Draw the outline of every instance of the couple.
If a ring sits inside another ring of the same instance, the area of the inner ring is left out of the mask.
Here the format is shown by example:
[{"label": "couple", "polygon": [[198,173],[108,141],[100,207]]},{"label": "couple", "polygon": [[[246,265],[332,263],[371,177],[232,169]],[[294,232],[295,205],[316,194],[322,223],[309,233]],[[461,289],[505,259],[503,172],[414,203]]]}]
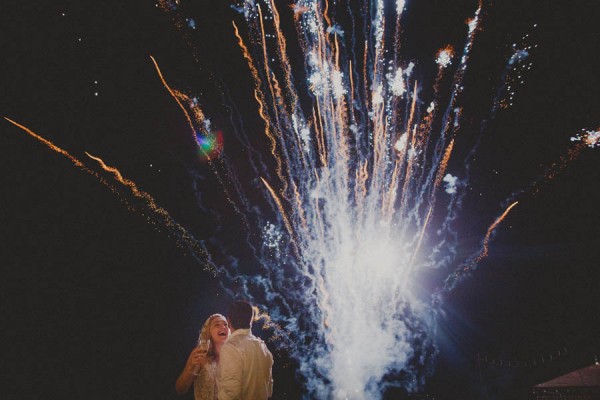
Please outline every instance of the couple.
[{"label": "couple", "polygon": [[[265,400],[271,397],[273,387],[272,372],[273,358],[263,341],[252,335],[251,326],[255,311],[247,301],[236,301],[230,307],[226,318],[219,314],[211,315],[204,324],[200,333],[199,344],[189,355],[187,362],[176,383],[176,392],[181,395],[186,394],[193,382],[195,400]],[[203,344],[208,344],[208,350]]]}]

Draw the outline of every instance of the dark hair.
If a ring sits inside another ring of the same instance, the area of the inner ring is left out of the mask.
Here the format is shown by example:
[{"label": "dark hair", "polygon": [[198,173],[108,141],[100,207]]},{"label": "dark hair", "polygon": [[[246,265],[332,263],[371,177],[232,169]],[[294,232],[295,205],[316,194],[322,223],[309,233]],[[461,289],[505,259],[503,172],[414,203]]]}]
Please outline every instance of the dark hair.
[{"label": "dark hair", "polygon": [[232,303],[228,310],[228,317],[230,324],[233,329],[247,329],[251,327],[252,319],[253,321],[254,311],[250,303],[246,301],[240,300]]}]

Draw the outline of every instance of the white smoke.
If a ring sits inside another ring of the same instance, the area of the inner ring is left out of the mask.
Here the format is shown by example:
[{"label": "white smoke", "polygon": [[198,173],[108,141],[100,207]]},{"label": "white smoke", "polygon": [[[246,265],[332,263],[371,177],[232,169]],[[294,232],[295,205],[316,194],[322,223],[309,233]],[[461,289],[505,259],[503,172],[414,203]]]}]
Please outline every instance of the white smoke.
[{"label": "white smoke", "polygon": [[450,174],[446,174],[443,179],[443,182],[445,182],[445,189],[446,193],[451,194],[455,194],[457,191],[457,186],[458,178],[453,176]]}]

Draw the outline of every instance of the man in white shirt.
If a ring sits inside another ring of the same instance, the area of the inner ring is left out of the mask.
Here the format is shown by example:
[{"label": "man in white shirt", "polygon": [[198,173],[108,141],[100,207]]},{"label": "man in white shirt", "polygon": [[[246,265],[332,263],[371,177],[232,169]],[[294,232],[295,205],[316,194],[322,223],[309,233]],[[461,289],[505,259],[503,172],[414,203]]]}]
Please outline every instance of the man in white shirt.
[{"label": "man in white shirt", "polygon": [[230,306],[227,318],[232,332],[221,349],[217,378],[218,394],[218,400],[266,400],[272,396],[273,384],[272,373],[273,357],[264,342],[252,335],[251,328],[254,312],[252,307],[247,301],[236,301]]}]

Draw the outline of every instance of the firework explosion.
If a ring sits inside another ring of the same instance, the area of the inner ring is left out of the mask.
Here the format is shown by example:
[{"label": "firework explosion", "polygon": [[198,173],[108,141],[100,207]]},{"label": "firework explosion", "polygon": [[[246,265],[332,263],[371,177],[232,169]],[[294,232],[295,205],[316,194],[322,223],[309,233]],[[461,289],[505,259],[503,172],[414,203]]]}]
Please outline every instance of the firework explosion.
[{"label": "firework explosion", "polygon": [[[479,252],[470,259],[468,268],[459,267],[440,291],[426,295],[417,291],[416,277],[425,269],[449,268],[447,257],[440,257],[440,250],[453,247],[450,221],[460,204],[464,182],[446,172],[460,128],[463,79],[480,20],[481,6],[467,23],[465,45],[459,53],[446,46],[435,55],[438,71],[432,100],[419,98],[422,86],[414,76],[414,63],[403,63],[399,48],[404,2],[397,2],[395,10],[385,11],[383,1],[362,4],[362,8],[331,11],[327,2],[298,1],[292,11],[302,52],[308,93],[297,90],[278,10],[273,2],[246,1],[235,7],[245,21],[245,36],[234,22],[234,31],[254,82],[254,95],[275,166],[271,175],[266,165],[249,157],[251,167],[260,176],[266,201],[272,205],[274,213],[254,213],[242,189],[228,198],[262,227],[263,245],[274,258],[259,250],[257,259],[266,272],[264,277],[241,275],[231,265],[223,271],[225,287],[235,279],[243,295],[260,300],[269,310],[272,317],[284,324],[310,394],[318,398],[379,398],[388,385],[400,385],[410,390],[417,390],[430,372],[436,349],[433,340],[436,310],[430,306],[455,286],[456,280],[486,256],[491,234],[516,203],[507,208],[489,228]],[[205,119],[196,102],[184,97],[182,103],[190,106],[185,116],[200,115],[191,131],[201,130]],[[228,170],[228,176],[236,176],[225,156],[216,161],[215,171]],[[442,99],[438,92],[450,73],[450,94]],[[506,61],[508,69],[524,57],[522,52]],[[363,13],[364,27],[354,26],[356,11]],[[445,210],[435,208],[438,197],[444,195]],[[161,77],[168,91],[179,101],[186,95],[176,94]],[[438,243],[429,248],[428,236],[435,236]],[[172,4],[162,3],[166,10],[177,8]],[[333,15],[352,24],[337,23]]]},{"label": "firework explosion", "polygon": [[[464,44],[459,50],[447,45],[431,56],[438,72],[431,86],[417,80],[419,66],[403,59],[400,48],[405,1],[397,1],[392,8],[377,0],[349,6],[318,1],[297,1],[291,9],[277,8],[274,1],[247,1],[234,6],[239,16],[231,29],[254,84],[254,95],[269,153],[251,148],[249,134],[232,123],[231,131],[247,148],[246,170],[256,178],[245,183],[223,145],[225,133],[213,129],[195,97],[172,88],[153,58],[159,78],[183,112],[201,159],[206,162],[220,184],[231,208],[247,229],[247,244],[260,273],[245,271],[233,256],[226,261],[213,262],[223,254],[213,255],[134,183],[96,156],[89,155],[115,182],[111,183],[67,152],[14,121],[9,121],[92,175],[120,195],[143,201],[131,210],[144,212],[152,223],[164,228],[205,265],[216,272],[229,295],[252,298],[278,325],[279,343],[296,358],[309,398],[377,399],[392,385],[418,391],[430,374],[437,350],[434,341],[437,311],[447,293],[455,288],[486,256],[495,230],[518,204],[512,197],[490,222],[479,247],[467,260],[454,259],[458,234],[452,227],[462,204],[469,175],[469,158],[478,146],[473,144],[457,177],[447,171],[460,138],[465,94],[464,79],[475,38],[482,25],[482,7],[474,9],[465,26]],[[497,111],[511,106],[516,83],[510,72],[531,68],[526,63],[530,47],[512,48],[489,113],[490,118],[481,122],[481,134]],[[536,191],[543,180],[550,179],[585,147],[597,147],[599,132],[590,130],[573,137],[573,149],[527,190]],[[160,4],[182,31],[196,28],[195,20],[184,15],[179,3],[163,0]],[[283,34],[280,12],[293,19],[302,58],[290,57],[290,39]],[[443,272],[435,290],[423,291],[422,274],[434,270]],[[222,241],[222,253],[227,255],[226,238],[214,237],[214,242]]]}]

